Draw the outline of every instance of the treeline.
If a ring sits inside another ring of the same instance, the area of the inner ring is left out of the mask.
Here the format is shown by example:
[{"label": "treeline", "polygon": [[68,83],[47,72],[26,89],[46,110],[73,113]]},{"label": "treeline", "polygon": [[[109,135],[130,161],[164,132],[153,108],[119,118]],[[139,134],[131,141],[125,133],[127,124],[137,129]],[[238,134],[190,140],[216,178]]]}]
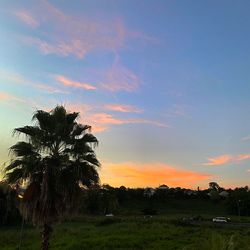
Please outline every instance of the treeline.
[{"label": "treeline", "polygon": [[18,209],[19,203],[16,190],[12,188],[7,184],[3,182],[0,182],[0,225],[9,225],[14,224],[17,222],[21,221],[21,216]]},{"label": "treeline", "polygon": [[[127,188],[123,186],[117,188],[107,185],[97,186],[87,189],[82,188],[82,195],[78,202],[78,214],[104,215],[111,214],[140,214],[149,215],[160,214],[164,211],[169,211],[171,206],[172,211],[178,213],[180,207],[184,213],[189,210],[195,213],[200,213],[207,210],[210,203],[210,212],[214,214],[220,210],[216,211],[216,207],[223,207],[227,214],[245,216],[250,216],[250,191],[248,187],[244,187],[232,189],[226,189],[222,188],[216,183],[209,183],[209,188],[204,190],[194,190],[177,187],[178,188],[169,188],[165,185],[162,185],[157,188]],[[2,182],[0,185],[0,224],[5,225],[12,224],[21,220],[18,208],[22,200],[20,197],[20,189],[13,188]]]}]

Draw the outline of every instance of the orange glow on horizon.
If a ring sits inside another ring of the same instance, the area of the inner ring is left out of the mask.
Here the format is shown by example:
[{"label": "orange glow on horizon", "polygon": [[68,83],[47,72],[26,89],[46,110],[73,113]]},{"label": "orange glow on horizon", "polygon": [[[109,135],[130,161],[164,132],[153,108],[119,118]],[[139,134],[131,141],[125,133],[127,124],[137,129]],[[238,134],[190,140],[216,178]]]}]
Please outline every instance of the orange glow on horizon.
[{"label": "orange glow on horizon", "polygon": [[187,187],[189,188],[199,184],[202,181],[210,179],[211,175],[196,172],[182,169],[178,169],[172,166],[166,164],[158,163],[143,163],[145,164],[130,162],[126,162],[124,163],[106,163],[100,173],[102,183],[107,183],[113,186],[118,187],[122,185],[135,188],[138,187],[157,187],[162,184],[165,184],[171,187]]}]

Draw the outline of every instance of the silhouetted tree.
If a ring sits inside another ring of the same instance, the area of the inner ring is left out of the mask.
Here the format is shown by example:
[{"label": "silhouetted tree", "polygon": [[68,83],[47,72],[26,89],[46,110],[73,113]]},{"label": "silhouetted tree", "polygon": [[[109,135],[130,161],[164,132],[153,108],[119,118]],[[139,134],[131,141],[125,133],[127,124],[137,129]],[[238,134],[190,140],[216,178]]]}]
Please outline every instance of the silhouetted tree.
[{"label": "silhouetted tree", "polygon": [[95,155],[94,148],[98,143],[97,139],[89,131],[91,127],[87,125],[82,125],[76,122],[80,113],[67,113],[63,106],[58,106],[50,112],[40,110],[36,111],[33,117],[34,126],[26,126],[14,129],[14,134],[23,134],[27,140],[18,142],[10,148],[13,158],[10,163],[5,169],[6,173],[5,178],[9,184],[21,185],[26,182],[27,187],[24,193],[21,211],[22,215],[27,219],[31,219],[34,225],[42,226],[42,249],[47,250],[49,246],[49,239],[53,224],[65,215],[69,215],[76,206],[77,197],[79,197],[81,185],[88,187],[99,182],[97,170],[100,164]]},{"label": "silhouetted tree", "polygon": [[10,187],[7,183],[1,182],[0,183],[0,225],[5,225],[13,223],[21,220],[21,217],[19,212],[17,208],[17,194],[15,190]]},{"label": "silhouetted tree", "polygon": [[218,183],[214,182],[210,182],[209,185],[209,187],[211,190],[218,191],[220,190],[220,187]]}]

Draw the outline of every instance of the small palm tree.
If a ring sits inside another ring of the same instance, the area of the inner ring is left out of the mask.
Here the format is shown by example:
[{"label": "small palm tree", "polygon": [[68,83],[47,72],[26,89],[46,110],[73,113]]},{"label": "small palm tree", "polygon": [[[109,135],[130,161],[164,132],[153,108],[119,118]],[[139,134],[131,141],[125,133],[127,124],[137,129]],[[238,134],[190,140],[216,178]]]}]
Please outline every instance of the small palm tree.
[{"label": "small palm tree", "polygon": [[32,120],[35,121],[35,126],[26,126],[14,129],[14,134],[22,134],[26,136],[26,140],[18,142],[10,148],[13,158],[10,163],[5,169],[6,173],[5,177],[7,182],[12,185],[19,186],[25,183],[27,187],[24,193],[21,209],[21,212],[25,219],[30,219],[34,224],[43,228],[42,233],[42,245],[41,249],[47,250],[49,246],[49,239],[53,224],[64,216],[72,213],[73,209],[77,207],[77,199],[81,192],[80,186],[84,186],[88,187],[99,182],[99,178],[97,170],[100,164],[96,157],[94,149],[98,142],[95,136],[89,133],[91,127],[87,125],[80,125],[76,120],[80,113],[67,113],[63,106],[58,106],[50,112],[39,110],[35,112]]}]

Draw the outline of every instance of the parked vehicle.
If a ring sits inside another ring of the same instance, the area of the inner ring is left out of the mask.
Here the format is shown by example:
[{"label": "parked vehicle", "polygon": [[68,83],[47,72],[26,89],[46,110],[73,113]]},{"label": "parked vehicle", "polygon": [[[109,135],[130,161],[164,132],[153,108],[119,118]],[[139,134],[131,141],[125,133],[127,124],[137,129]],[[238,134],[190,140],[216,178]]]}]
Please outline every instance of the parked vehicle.
[{"label": "parked vehicle", "polygon": [[216,217],[212,219],[213,222],[220,223],[226,223],[230,221],[230,218],[222,217]]}]

